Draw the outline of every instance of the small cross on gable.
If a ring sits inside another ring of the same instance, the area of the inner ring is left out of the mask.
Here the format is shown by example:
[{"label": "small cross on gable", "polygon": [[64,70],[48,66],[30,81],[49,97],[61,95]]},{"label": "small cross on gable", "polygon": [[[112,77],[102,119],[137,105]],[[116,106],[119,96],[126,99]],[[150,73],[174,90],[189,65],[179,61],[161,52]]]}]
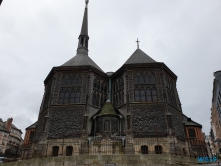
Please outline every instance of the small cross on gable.
[{"label": "small cross on gable", "polygon": [[137,41],[134,42],[137,42],[137,47],[139,50],[139,44],[140,40],[139,42],[137,37]]}]

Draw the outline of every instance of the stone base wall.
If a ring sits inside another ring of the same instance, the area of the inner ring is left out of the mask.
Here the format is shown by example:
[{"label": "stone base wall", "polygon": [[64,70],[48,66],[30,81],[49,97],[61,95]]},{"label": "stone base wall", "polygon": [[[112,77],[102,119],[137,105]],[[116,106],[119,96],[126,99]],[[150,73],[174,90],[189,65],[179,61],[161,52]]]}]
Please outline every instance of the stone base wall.
[{"label": "stone base wall", "polygon": [[39,158],[35,158],[27,160],[20,161],[8,163],[3,163],[2,166],[104,166],[109,163],[112,163],[117,165],[118,166],[159,166],[180,165],[193,165],[197,164],[197,159],[195,158],[184,157],[166,154],[148,154],[144,155],[76,155],[68,157],[61,157]]},{"label": "stone base wall", "polygon": [[171,137],[163,137],[137,138],[127,137],[123,145],[122,140],[112,140],[108,138],[99,140],[91,140],[89,144],[87,137],[83,139],[82,138],[62,139],[53,139],[39,142],[34,145],[30,148],[29,155],[22,155],[21,158],[37,157],[41,157],[52,156],[52,150],[53,146],[59,147],[58,154],[60,156],[66,156],[66,148],[69,146],[73,147],[72,155],[85,154],[96,155],[100,154],[101,155],[109,155],[113,154],[113,155],[126,153],[124,154],[136,154],[134,155],[142,154],[140,147],[144,145],[148,147],[148,154],[155,154],[155,146],[160,145],[162,148],[162,154],[173,154],[185,156],[189,156],[190,149],[186,141],[180,141],[175,138]]}]

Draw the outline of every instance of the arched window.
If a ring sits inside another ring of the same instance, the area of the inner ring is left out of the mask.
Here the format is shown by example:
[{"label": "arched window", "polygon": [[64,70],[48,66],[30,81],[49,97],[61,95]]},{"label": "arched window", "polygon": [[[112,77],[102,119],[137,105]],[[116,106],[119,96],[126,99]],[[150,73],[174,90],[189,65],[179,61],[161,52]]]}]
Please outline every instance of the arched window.
[{"label": "arched window", "polygon": [[156,145],[155,148],[155,153],[158,154],[162,154],[162,146],[160,145]]},{"label": "arched window", "polygon": [[78,86],[81,86],[82,80],[81,76],[79,75],[64,74],[62,80],[61,86],[64,86],[60,88],[59,100],[59,104],[68,103],[79,103],[80,101],[80,89],[79,89],[76,91],[75,91],[71,88],[75,87],[76,88],[81,88]]},{"label": "arched window", "polygon": [[107,97],[108,96],[104,95],[103,101],[104,105],[107,100]]},{"label": "arched window", "polygon": [[62,89],[60,92],[59,97],[59,104],[68,103],[69,101],[69,96],[70,94],[68,90],[66,89],[67,90]]},{"label": "arched window", "polygon": [[115,80],[114,81],[113,86],[114,90],[113,93],[114,105],[117,107],[121,106],[124,102],[124,93],[123,95],[124,91],[124,83],[123,76],[120,77]]},{"label": "arched window", "polygon": [[98,94],[97,92],[96,99],[96,106],[99,106],[100,96],[99,92]]},{"label": "arched window", "polygon": [[155,77],[153,73],[151,71],[150,76],[150,80],[151,84],[155,84]]},{"label": "arched window", "polygon": [[93,92],[92,105],[96,105],[96,92]]},{"label": "arched window", "polygon": [[52,149],[52,156],[58,156],[59,148],[59,146],[53,146]]},{"label": "arched window", "polygon": [[75,91],[73,89],[71,92],[70,99],[70,103],[76,103],[74,102],[75,100]]},{"label": "arched window", "polygon": [[71,86],[72,84],[72,78],[70,77],[69,76],[66,80],[66,86]]},{"label": "arched window", "polygon": [[140,88],[140,100],[142,101],[146,101],[145,89],[144,91],[143,87],[141,90]]},{"label": "arched window", "polygon": [[119,89],[119,84],[117,80],[116,85],[116,91],[120,90]]},{"label": "arched window", "polygon": [[124,104],[124,92],[122,90],[121,95],[121,104]]},{"label": "arched window", "polygon": [[75,75],[65,74],[62,79],[61,87],[62,86],[70,87],[75,86],[80,86],[82,82],[82,79],[80,75],[76,75],[75,77]]},{"label": "arched window", "polygon": [[139,79],[137,75],[135,75],[134,78],[134,84],[139,84]]},{"label": "arched window", "polygon": [[146,145],[142,145],[141,148],[141,153],[144,154],[148,154],[148,146]]},{"label": "arched window", "polygon": [[76,92],[75,97],[75,103],[80,103],[80,93],[81,95],[79,88]]},{"label": "arched window", "polygon": [[157,90],[155,86],[156,82],[155,81],[155,76],[153,72],[149,71],[145,72],[136,73],[134,76],[134,82],[135,86],[134,91],[134,101],[141,102],[153,102],[158,101],[157,94]]},{"label": "arched window", "polygon": [[68,103],[69,101],[69,96],[70,94],[67,90],[64,95],[64,99],[63,103]]},{"label": "arched window", "polygon": [[63,74],[62,83],[61,85],[63,86],[67,86],[68,84],[68,80],[72,80],[70,79],[70,75],[69,74],[65,74],[64,76]]},{"label": "arched window", "polygon": [[145,82],[146,84],[150,84],[151,82],[150,78],[148,74],[146,74],[145,77]]},{"label": "arched window", "polygon": [[148,87],[147,86],[146,93],[146,97],[148,102],[152,101],[151,92],[150,88]]},{"label": "arched window", "polygon": [[114,92],[118,91],[117,90],[117,85],[115,81],[114,86]]},{"label": "arched window", "polygon": [[103,92],[104,87],[102,82],[101,87],[101,92]]},{"label": "arched window", "polygon": [[139,79],[139,84],[144,84],[145,82],[145,80],[142,74],[141,76],[140,74]]},{"label": "arched window", "polygon": [[135,88],[135,95],[134,93],[135,97],[135,101],[140,101],[140,97],[139,90],[138,88]]},{"label": "arched window", "polygon": [[123,78],[121,78],[120,85],[120,89],[123,89],[124,87],[124,82]]},{"label": "arched window", "polygon": [[100,106],[101,108],[104,104],[104,95],[101,94],[100,102]]},{"label": "arched window", "polygon": [[80,101],[80,91],[78,88],[76,91],[74,90],[71,91],[70,99],[70,103],[79,103]]},{"label": "arched window", "polygon": [[117,107],[119,103],[118,102],[118,94],[116,94],[116,100],[115,101]]},{"label": "arched window", "polygon": [[73,147],[71,146],[67,146],[66,149],[66,156],[71,156],[73,151]]},{"label": "arched window", "polygon": [[155,87],[153,87],[152,90],[152,101],[155,102],[157,101],[157,92]]},{"label": "arched window", "polygon": [[97,87],[97,80],[95,79],[94,81],[93,88],[96,89]]},{"label": "arched window", "polygon": [[121,91],[117,94],[119,94],[119,97],[118,104],[121,105]]},{"label": "arched window", "polygon": [[81,76],[78,76],[76,80],[76,83],[79,87],[82,83],[82,79]]},{"label": "arched window", "polygon": [[104,93],[107,93],[107,85],[106,84],[102,85],[104,86]]},{"label": "arched window", "polygon": [[59,102],[60,104],[63,103],[64,96],[65,92],[64,90],[61,90],[59,96]]},{"label": "arched window", "polygon": [[98,79],[97,84],[97,90],[100,90],[100,81]]}]

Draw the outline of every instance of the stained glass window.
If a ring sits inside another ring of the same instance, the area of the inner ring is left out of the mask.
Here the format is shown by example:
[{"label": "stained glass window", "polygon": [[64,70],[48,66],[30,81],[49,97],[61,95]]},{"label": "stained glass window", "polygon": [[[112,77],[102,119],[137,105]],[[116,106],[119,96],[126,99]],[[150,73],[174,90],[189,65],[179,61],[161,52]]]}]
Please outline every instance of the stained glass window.
[{"label": "stained glass window", "polygon": [[156,102],[158,99],[157,94],[157,90],[155,86],[156,82],[155,81],[155,77],[153,73],[149,71],[147,72],[140,72],[135,74],[134,77],[134,83],[136,86],[134,93],[134,97],[135,101],[139,101],[143,102],[147,101],[148,102]]},{"label": "stained glass window", "polygon": [[61,104],[66,103],[64,104],[71,103],[80,103],[80,93],[81,95],[80,87],[82,83],[82,79],[80,75],[78,75],[64,74],[62,80],[59,96],[59,104]]}]

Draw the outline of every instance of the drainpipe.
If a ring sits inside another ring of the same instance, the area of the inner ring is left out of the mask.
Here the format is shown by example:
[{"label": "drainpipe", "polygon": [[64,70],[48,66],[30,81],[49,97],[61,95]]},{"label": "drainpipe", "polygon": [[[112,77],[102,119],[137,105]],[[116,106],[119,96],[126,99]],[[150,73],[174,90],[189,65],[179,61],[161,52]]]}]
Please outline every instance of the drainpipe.
[{"label": "drainpipe", "polygon": [[111,86],[112,88],[111,83],[111,77],[114,72],[109,72],[105,73],[107,74],[109,78],[108,89],[108,100],[107,101],[111,102],[111,93],[112,89]]}]

